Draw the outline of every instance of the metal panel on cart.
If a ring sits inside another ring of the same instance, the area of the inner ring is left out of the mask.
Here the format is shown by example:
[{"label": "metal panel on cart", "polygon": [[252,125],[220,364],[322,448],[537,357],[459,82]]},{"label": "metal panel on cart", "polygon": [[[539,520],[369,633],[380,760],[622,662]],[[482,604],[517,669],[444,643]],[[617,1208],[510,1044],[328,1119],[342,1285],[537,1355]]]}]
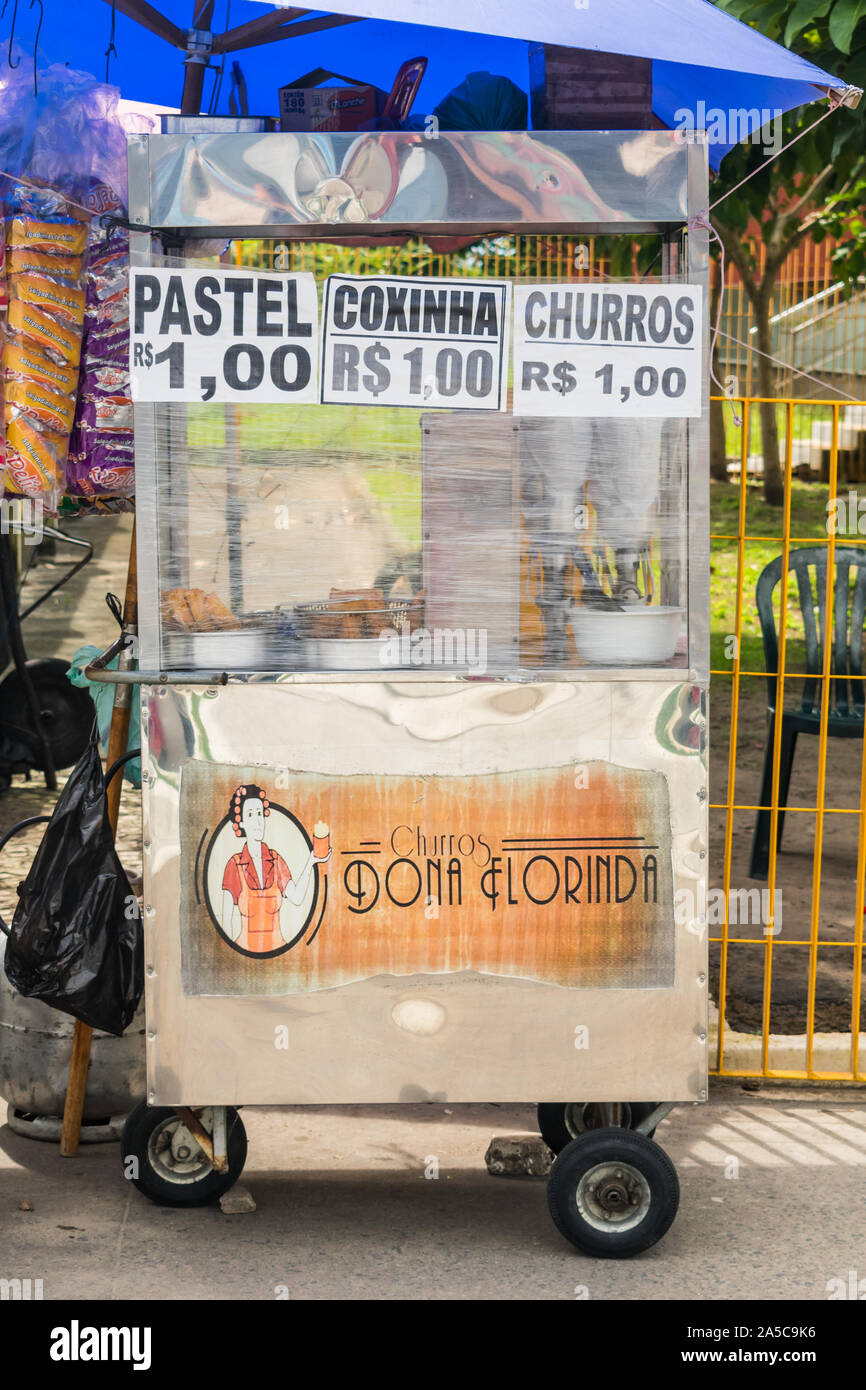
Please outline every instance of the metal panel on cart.
[{"label": "metal panel on cart", "polygon": [[[144,787],[149,1100],[158,1104],[540,1100],[699,1099],[706,1085],[706,942],[699,916],[706,847],[706,777],[701,690],[676,681],[408,682],[250,682],[212,690],[154,687],[144,693]],[[290,892],[245,894],[244,883],[257,881],[236,837],[237,793],[253,782],[265,808],[260,884],[294,884]],[[329,834],[332,859],[308,871],[313,835]]]},{"label": "metal panel on cart", "polygon": [[412,227],[418,233],[441,232],[454,236],[470,230],[559,228],[611,233],[650,230],[688,218],[688,171],[698,147],[680,131],[435,132],[130,135],[130,220],[194,236],[214,236],[246,228],[245,235],[300,237],[321,234],[323,224],[363,225],[366,230]]}]

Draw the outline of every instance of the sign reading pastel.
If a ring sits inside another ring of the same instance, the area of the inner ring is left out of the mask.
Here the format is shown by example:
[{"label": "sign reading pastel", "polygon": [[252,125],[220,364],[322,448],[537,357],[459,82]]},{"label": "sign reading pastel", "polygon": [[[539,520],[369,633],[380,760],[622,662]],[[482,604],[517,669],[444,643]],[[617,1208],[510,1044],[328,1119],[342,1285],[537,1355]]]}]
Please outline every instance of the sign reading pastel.
[{"label": "sign reading pastel", "polygon": [[269,274],[238,268],[217,267],[205,269],[131,269],[131,323],[130,364],[132,400],[139,402],[228,401],[256,403],[315,403],[318,398],[318,306],[315,279],[311,273]]}]

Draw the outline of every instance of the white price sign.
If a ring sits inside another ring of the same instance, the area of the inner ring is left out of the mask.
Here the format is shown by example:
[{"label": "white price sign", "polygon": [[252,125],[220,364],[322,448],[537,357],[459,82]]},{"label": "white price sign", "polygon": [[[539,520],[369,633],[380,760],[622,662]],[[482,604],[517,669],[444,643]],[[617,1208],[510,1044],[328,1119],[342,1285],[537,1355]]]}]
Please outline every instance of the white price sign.
[{"label": "white price sign", "polygon": [[130,280],[131,343],[130,348],[131,389],[133,401],[198,401],[270,403],[315,403],[318,398],[318,302],[313,274],[272,274],[217,267],[210,269],[132,269]]},{"label": "white price sign", "polygon": [[497,411],[506,409],[511,285],[506,281],[404,277],[357,277],[333,275],[326,282],[323,310],[321,400],[325,403],[427,407]]},{"label": "white price sign", "polygon": [[517,285],[515,289],[514,414],[550,417],[699,417],[702,409],[702,289],[695,285],[665,286],[619,283],[608,286],[572,283],[556,285]]}]

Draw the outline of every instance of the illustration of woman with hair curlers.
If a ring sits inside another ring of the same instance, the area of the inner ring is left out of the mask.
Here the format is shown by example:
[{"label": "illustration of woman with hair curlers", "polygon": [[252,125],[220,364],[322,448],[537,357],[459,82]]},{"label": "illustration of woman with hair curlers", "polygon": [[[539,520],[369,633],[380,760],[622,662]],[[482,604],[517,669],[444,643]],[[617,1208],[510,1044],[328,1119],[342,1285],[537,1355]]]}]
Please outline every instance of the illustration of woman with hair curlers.
[{"label": "illustration of woman with hair curlers", "polygon": [[291,941],[296,932],[288,913],[282,914],[284,905],[298,906],[304,901],[314,864],[327,862],[332,850],[318,856],[313,848],[300,872],[294,877],[283,858],[265,843],[265,822],[270,813],[269,802],[263,788],[251,783],[236,788],[230,800],[229,820],[237,837],[245,840],[243,849],[231,856],[226,864],[222,882],[223,896],[221,923],[224,934],[242,949],[257,954],[272,953]]}]

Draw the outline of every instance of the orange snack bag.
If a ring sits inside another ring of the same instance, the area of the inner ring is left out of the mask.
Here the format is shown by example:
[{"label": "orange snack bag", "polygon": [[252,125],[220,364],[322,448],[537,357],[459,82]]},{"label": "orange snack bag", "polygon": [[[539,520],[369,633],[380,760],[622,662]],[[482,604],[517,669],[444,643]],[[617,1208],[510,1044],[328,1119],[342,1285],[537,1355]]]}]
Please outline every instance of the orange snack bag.
[{"label": "orange snack bag", "polygon": [[12,275],[22,275],[31,274],[74,282],[80,281],[84,257],[52,255],[35,249],[21,247],[9,251],[7,262],[8,272]]},{"label": "orange snack bag", "polygon": [[6,381],[19,377],[42,382],[61,392],[74,395],[77,389],[78,369],[57,362],[38,348],[34,342],[24,338],[7,341],[5,359]]},{"label": "orange snack bag", "polygon": [[6,413],[7,422],[13,417],[12,412],[17,411],[30,415],[50,430],[67,433],[71,431],[75,409],[74,399],[58,394],[42,383],[22,380],[7,382],[5,391]]},{"label": "orange snack bag", "polygon": [[28,275],[17,275],[9,279],[9,294],[36,306],[45,312],[66,319],[77,327],[83,326],[85,299],[85,290],[61,284],[43,277]]},{"label": "orange snack bag", "polygon": [[62,483],[64,462],[67,449],[66,437],[41,432],[30,422],[19,415],[6,423],[6,491],[32,497],[56,490]]},{"label": "orange snack bag", "polygon": [[8,320],[10,329],[15,333],[32,338],[40,345],[58,354],[71,365],[77,367],[80,360],[81,334],[64,321],[51,318],[32,305],[26,304],[19,298],[12,298],[9,305]]},{"label": "orange snack bag", "polygon": [[69,220],[41,221],[25,216],[14,216],[8,224],[7,240],[10,250],[37,247],[55,254],[83,255],[87,239],[87,224]]}]

